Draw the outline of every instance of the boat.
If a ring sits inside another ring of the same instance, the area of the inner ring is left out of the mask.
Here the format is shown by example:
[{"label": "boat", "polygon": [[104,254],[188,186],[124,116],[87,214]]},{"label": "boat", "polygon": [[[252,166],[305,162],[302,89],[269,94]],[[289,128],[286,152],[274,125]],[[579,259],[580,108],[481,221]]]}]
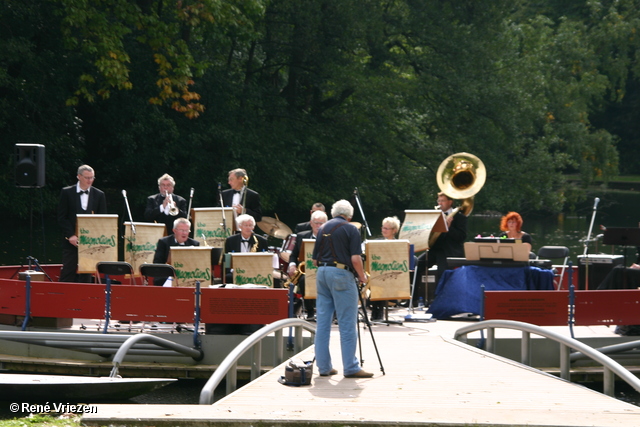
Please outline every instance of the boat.
[{"label": "boat", "polygon": [[[144,286],[141,277],[112,276],[102,283],[68,283],[52,281],[59,276],[61,264],[38,265],[38,272],[32,273],[24,266],[0,266],[0,363],[5,370],[16,372],[94,376],[108,376],[113,367],[113,357],[124,342],[139,333],[149,337],[159,337],[175,346],[160,345],[156,342],[136,342],[128,351],[119,369],[123,376],[162,378],[208,378],[227,354],[260,325],[268,324],[288,317],[288,290],[265,288],[217,288]],[[263,345],[262,365],[273,365],[273,340],[267,339]],[[248,354],[239,364],[239,378],[251,369],[252,361]],[[307,337],[305,345],[311,345]]]},{"label": "boat", "polygon": [[147,393],[176,381],[178,379],[134,378],[92,377],[80,376],[31,374],[6,374],[0,374],[0,388],[5,396],[10,396],[15,401],[50,401],[54,397],[56,402],[68,401],[73,402],[115,401],[122,401]]}]

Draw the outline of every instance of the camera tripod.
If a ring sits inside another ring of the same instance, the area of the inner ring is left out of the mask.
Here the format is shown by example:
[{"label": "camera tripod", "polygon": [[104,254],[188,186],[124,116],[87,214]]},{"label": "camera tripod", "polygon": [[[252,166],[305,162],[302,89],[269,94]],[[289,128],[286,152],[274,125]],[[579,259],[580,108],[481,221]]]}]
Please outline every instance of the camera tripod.
[{"label": "camera tripod", "polygon": [[[362,310],[362,317],[365,324],[368,327],[380,366],[381,371],[385,376],[385,371],[382,362],[377,346],[370,321],[368,317],[365,303],[365,299],[363,296],[363,284],[356,277],[356,285]],[[362,345],[360,333],[360,328],[357,324],[358,341],[360,356],[360,364],[363,365],[364,361],[362,353]],[[360,321],[360,316],[358,316],[358,324]]]}]

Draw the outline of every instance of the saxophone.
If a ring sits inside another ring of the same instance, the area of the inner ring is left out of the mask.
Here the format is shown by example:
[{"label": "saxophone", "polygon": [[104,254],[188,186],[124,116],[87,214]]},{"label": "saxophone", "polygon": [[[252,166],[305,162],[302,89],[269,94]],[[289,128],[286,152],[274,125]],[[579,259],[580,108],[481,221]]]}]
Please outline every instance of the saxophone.
[{"label": "saxophone", "polygon": [[288,289],[289,285],[293,284],[295,288],[294,287],[294,292],[297,292],[297,285],[300,279],[305,273],[305,266],[302,262],[298,267],[298,268],[292,277],[286,281],[283,287]]},{"label": "saxophone", "polygon": [[253,253],[257,252],[257,250],[259,243],[257,239],[255,239],[255,242],[253,246],[251,247],[250,252],[255,252]]}]

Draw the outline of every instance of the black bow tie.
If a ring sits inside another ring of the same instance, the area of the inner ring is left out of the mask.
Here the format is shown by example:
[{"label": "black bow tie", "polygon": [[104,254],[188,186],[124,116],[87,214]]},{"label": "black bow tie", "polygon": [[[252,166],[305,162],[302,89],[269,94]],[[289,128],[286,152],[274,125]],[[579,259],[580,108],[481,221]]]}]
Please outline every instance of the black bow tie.
[{"label": "black bow tie", "polygon": [[248,239],[242,239],[242,242],[245,243],[245,242],[248,243],[251,241]]},{"label": "black bow tie", "polygon": [[82,190],[78,193],[83,194],[87,194],[90,192],[87,190]]},{"label": "black bow tie", "polygon": [[234,193],[239,194],[241,191],[242,190],[233,190]]}]

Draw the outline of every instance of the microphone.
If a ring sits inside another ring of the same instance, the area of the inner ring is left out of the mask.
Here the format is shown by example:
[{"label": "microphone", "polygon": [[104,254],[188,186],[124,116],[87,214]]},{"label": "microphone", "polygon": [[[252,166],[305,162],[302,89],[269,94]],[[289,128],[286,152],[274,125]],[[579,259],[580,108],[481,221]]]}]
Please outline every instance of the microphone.
[{"label": "microphone", "polygon": [[190,197],[192,198],[194,194],[194,190],[193,186],[190,190]]},{"label": "microphone", "polygon": [[593,208],[595,211],[600,200],[597,196],[594,200],[594,204]]},{"label": "microphone", "polygon": [[123,189],[122,192],[122,194],[125,199],[127,198],[127,194],[126,190]]}]

